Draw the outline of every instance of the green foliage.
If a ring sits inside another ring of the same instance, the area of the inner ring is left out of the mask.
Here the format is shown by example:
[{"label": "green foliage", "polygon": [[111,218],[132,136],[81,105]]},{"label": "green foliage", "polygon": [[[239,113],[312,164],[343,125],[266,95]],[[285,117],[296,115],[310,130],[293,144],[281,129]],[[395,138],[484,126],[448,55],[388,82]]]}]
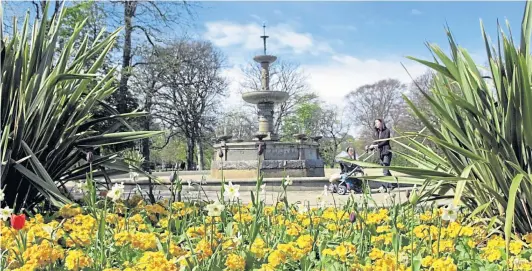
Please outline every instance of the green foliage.
[{"label": "green foliage", "polygon": [[[121,127],[131,128],[123,118],[138,117],[146,114],[137,112],[120,114],[103,101],[116,90],[113,86],[113,69],[105,74],[98,73],[106,55],[112,47],[119,33],[119,29],[106,37],[100,35],[91,43],[85,35],[78,47],[73,43],[80,38],[83,22],[76,25],[70,38],[61,46],[61,50],[57,53],[59,31],[64,13],[62,11],[50,21],[36,22],[31,33],[28,14],[21,29],[14,28],[12,36],[8,38],[1,37],[2,71],[1,117],[2,129],[2,172],[1,181],[5,194],[6,204],[17,209],[24,208],[28,209],[45,200],[59,207],[69,200],[62,194],[66,181],[84,177],[90,167],[85,162],[87,152],[97,152],[100,147],[129,142],[145,138],[157,134],[157,132],[114,132]],[[114,155],[100,156],[94,155],[93,167],[96,176],[129,171],[129,166]],[[93,128],[103,121],[109,121],[115,124],[106,131],[100,133]],[[90,112],[98,105],[105,109],[106,114],[96,118]],[[85,62],[89,59],[95,60],[88,68]]]},{"label": "green foliage", "polygon": [[311,136],[317,133],[319,129],[320,120],[320,112],[322,112],[322,108],[318,104],[309,102],[305,102],[298,106],[294,114],[285,118],[284,122],[282,127],[283,135],[287,140],[293,140],[293,135],[296,134],[303,133]]},{"label": "green foliage", "polygon": [[127,164],[140,168],[143,163],[145,160],[145,159],[139,151],[131,149],[130,149],[123,152],[122,156]]},{"label": "green foliage", "polygon": [[[522,24],[520,46],[516,46],[511,33],[508,37],[500,28],[497,46],[492,45],[483,28],[487,56],[489,60],[490,73],[487,77],[483,75],[466,50],[457,46],[450,32],[447,32],[452,55],[448,56],[436,45],[429,46],[435,57],[434,62],[413,59],[433,69],[436,73],[434,84],[430,95],[423,93],[430,104],[432,111],[439,121],[437,126],[432,122],[406,98],[410,106],[432,135],[425,137],[442,149],[443,154],[439,155],[426,145],[410,139],[411,154],[403,156],[418,167],[448,174],[456,180],[443,180],[437,185],[443,192],[452,187],[456,194],[456,203],[461,202],[472,210],[479,208],[478,212],[488,217],[496,217],[501,224],[506,221],[507,239],[512,226],[519,233],[532,232],[532,226],[532,87],[532,57],[530,53],[530,35],[532,28],[531,5],[527,2]],[[412,176],[440,180],[435,174],[407,169],[403,170]]]},{"label": "green foliage", "polygon": [[151,150],[151,160],[161,164],[169,164],[173,166],[177,163],[182,161],[186,161],[186,141],[183,139],[178,137],[174,137],[169,141],[167,145],[162,148],[158,146],[163,146],[166,140],[165,135],[161,135],[153,138],[153,144],[154,148]]}]

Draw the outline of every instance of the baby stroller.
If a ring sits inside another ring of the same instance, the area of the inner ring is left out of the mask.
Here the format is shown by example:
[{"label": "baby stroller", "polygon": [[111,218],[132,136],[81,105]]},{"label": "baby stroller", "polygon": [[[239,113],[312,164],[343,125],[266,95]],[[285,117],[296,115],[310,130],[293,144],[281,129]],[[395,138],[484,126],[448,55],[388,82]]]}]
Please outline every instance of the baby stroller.
[{"label": "baby stroller", "polygon": [[363,176],[364,172],[363,168],[358,165],[340,160],[340,158],[347,158],[350,156],[344,151],[336,156],[336,160],[340,165],[341,169],[340,180],[332,182],[329,186],[329,191],[332,193],[338,193],[339,195],[343,195],[347,194],[351,191],[354,191],[356,193],[362,193],[362,180],[359,179],[358,176]]}]

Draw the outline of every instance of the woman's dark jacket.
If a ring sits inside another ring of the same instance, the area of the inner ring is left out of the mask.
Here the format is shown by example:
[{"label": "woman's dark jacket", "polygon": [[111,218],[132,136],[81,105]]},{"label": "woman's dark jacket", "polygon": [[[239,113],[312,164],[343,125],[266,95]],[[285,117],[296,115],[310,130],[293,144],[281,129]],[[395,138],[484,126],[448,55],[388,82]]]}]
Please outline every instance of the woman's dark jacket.
[{"label": "woman's dark jacket", "polygon": [[[389,140],[386,140],[382,141],[378,141],[374,142],[378,147],[379,156],[382,158],[383,156],[391,154],[391,148]],[[383,139],[389,139],[390,137],[390,131],[385,125],[382,130],[378,130],[376,134],[376,138],[380,140]]]}]

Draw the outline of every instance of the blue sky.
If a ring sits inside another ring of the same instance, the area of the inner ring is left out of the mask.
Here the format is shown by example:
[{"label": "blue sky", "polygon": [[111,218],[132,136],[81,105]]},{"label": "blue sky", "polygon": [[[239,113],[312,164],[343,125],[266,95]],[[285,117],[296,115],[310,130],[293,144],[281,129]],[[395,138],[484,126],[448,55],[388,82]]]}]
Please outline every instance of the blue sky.
[{"label": "blue sky", "polygon": [[[490,35],[495,39],[497,18],[503,23],[505,19],[509,20],[517,40],[525,1],[487,2],[419,2],[280,2],[235,1],[231,2],[200,2],[201,7],[195,10],[195,21],[192,28],[185,30],[194,37],[210,40],[225,53],[228,60],[225,72],[230,81],[231,97],[235,102],[241,101],[238,89],[243,76],[239,68],[252,60],[252,56],[262,52],[262,42],[259,37],[262,33],[262,22],[267,23],[269,53],[276,55],[281,59],[299,63],[307,76],[309,87],[321,96],[325,102],[341,105],[345,94],[359,86],[387,78],[395,78],[408,83],[411,79],[401,66],[402,62],[413,76],[422,74],[426,68],[404,57],[409,56],[424,58],[431,57],[424,42],[434,42],[446,49],[447,39],[443,26],[448,24],[460,46],[465,47],[479,64],[485,64],[485,55],[479,20],[482,19]],[[172,29],[166,35],[179,35],[180,31]],[[32,5],[25,3],[24,10]]]},{"label": "blue sky", "polygon": [[[413,55],[426,54],[425,41],[435,42],[444,45],[446,41],[444,26],[448,24],[461,45],[472,50],[482,50],[482,39],[480,33],[479,21],[482,17],[488,29],[495,29],[496,21],[508,19],[516,30],[521,21],[524,2],[513,2],[203,2],[203,8],[198,11],[198,32],[205,28],[202,23],[217,21],[232,22],[236,24],[261,24],[264,20],[268,25],[289,24],[296,32],[312,34],[313,38],[327,40],[336,52],[365,57],[372,55]],[[269,31],[269,35],[274,36],[275,32]]]},{"label": "blue sky", "polygon": [[448,41],[444,29],[447,23],[460,46],[465,47],[480,64],[485,64],[484,45],[480,28],[481,18],[489,34],[495,39],[497,18],[503,23],[506,19],[510,21],[514,34],[518,35],[525,2],[306,2],[248,2],[202,2],[202,8],[197,11],[195,33],[199,37],[208,39],[223,50],[228,57],[230,67],[226,73],[232,78],[232,87],[235,91],[241,78],[238,67],[251,59],[253,55],[261,52],[262,44],[260,38],[262,22],[266,22],[270,48],[269,53],[277,55],[279,58],[297,62],[301,65],[308,77],[311,89],[319,93],[325,102],[341,105],[342,97],[350,91],[361,85],[390,77],[409,83],[409,77],[401,65],[402,62],[414,76],[422,74],[426,68],[404,57],[409,56],[429,58],[430,54],[424,42],[436,43],[446,50]]}]

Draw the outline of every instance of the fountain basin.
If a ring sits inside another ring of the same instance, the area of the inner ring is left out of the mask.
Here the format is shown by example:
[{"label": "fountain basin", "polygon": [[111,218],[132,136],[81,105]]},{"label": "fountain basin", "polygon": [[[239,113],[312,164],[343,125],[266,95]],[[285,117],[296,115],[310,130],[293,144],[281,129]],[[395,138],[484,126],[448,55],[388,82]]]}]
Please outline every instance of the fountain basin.
[{"label": "fountain basin", "polygon": [[252,59],[255,59],[253,60],[259,63],[272,63],[276,61],[277,57],[272,55],[258,55],[260,56],[256,56]]},{"label": "fountain basin", "polygon": [[220,179],[223,177],[230,179],[252,179],[258,177],[258,167],[263,177],[267,178],[284,177],[288,176],[293,177],[324,177],[324,163],[320,158],[318,152],[318,144],[311,142],[297,143],[299,142],[284,142],[269,141],[261,143],[266,145],[263,155],[259,156],[257,153],[259,142],[231,142],[224,145],[218,144],[214,146],[215,151],[222,149],[225,155],[221,158],[214,154],[214,160],[211,166],[211,176]]},{"label": "fountain basin", "polygon": [[254,92],[249,92],[242,94],[242,99],[248,103],[254,104],[265,103],[281,103],[285,102],[288,98],[288,96],[289,96],[287,92],[279,91],[252,91]]}]

